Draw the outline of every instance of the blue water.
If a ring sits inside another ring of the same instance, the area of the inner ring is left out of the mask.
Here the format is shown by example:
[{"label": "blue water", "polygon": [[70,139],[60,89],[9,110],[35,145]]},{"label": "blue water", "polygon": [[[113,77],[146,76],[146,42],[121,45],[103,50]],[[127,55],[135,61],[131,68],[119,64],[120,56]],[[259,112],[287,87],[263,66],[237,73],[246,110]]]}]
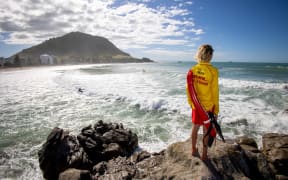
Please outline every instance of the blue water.
[{"label": "blue water", "polygon": [[[191,110],[187,103],[185,91],[186,73],[191,66],[196,63],[190,62],[174,63],[121,64],[106,64],[70,66],[13,69],[0,71],[0,170],[0,179],[6,178],[17,179],[41,179],[42,175],[38,165],[37,152],[51,130],[56,126],[70,130],[74,134],[78,134],[82,127],[92,124],[101,119],[107,122],[114,122],[123,123],[125,127],[129,128],[138,134],[140,146],[149,151],[159,151],[176,141],[186,140],[190,136],[191,126]],[[261,147],[261,134],[269,132],[288,133],[288,64],[260,63],[217,63],[213,63],[219,70],[220,104],[220,113],[219,120],[226,138],[234,138],[238,136],[247,135],[256,139]],[[79,88],[83,89],[83,92],[78,92]]]},{"label": "blue water", "polygon": [[[212,62],[213,65],[218,68],[220,74],[220,78],[243,80],[258,81],[287,83],[288,77],[288,63],[255,63],[233,62]],[[195,65],[197,63],[191,62],[184,62],[180,63],[171,63],[171,65],[173,64],[176,66],[182,67],[183,69],[184,70],[191,66]]]}]

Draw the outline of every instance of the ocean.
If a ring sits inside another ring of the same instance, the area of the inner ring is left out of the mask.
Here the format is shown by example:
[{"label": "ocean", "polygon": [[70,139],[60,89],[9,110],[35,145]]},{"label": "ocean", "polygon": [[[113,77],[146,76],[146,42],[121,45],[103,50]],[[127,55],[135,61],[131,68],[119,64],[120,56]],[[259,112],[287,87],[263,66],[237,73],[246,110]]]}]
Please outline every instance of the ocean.
[{"label": "ocean", "polygon": [[[46,67],[0,70],[0,179],[42,179],[42,174],[38,162],[37,152],[46,139],[51,130],[56,126],[68,130],[73,134],[78,134],[83,127],[101,120],[108,122],[122,123],[126,127],[137,133],[140,147],[151,152],[156,152],[162,150],[172,143],[185,140],[190,136],[191,128],[191,110],[188,105],[185,90],[186,74],[190,67],[196,63],[190,62],[167,62],[165,63],[121,64],[102,64]],[[261,135],[269,132],[288,133],[288,64],[266,63],[256,63],[216,62],[212,64],[217,67],[219,71],[220,107],[219,122],[222,128],[224,136],[228,139],[245,135],[255,138],[261,148]]]}]

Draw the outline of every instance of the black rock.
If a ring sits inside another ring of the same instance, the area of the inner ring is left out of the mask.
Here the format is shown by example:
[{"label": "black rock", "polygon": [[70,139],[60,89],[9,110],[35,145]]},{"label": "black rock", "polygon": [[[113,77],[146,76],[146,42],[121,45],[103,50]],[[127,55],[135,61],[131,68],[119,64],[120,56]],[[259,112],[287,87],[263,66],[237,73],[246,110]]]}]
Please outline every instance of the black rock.
[{"label": "black rock", "polygon": [[49,180],[58,179],[59,173],[65,170],[70,167],[76,167],[74,168],[84,167],[86,168],[90,166],[90,162],[82,148],[79,144],[75,136],[70,135],[62,129],[58,128],[54,128],[48,137],[46,142],[42,146],[38,153],[40,167],[43,173],[44,178]]},{"label": "black rock", "polygon": [[68,168],[68,166],[67,157],[70,151],[70,147],[69,145],[67,136],[63,136],[63,129],[57,128],[56,126],[49,135],[46,142],[44,143],[42,147],[38,153],[40,167],[43,172],[43,174],[44,178],[50,180],[54,179],[58,179],[58,174]]},{"label": "black rock", "polygon": [[[91,170],[93,166],[102,161],[108,161],[119,156],[123,156],[123,157],[131,155],[138,146],[138,139],[137,135],[129,130],[124,129],[122,124],[108,123],[104,123],[103,121],[99,121],[93,126],[91,125],[83,128],[80,134],[76,136],[72,135],[62,129],[55,127],[49,135],[46,142],[42,146],[38,153],[40,167],[43,172],[44,179],[58,179],[59,174],[69,168],[75,168],[85,170]],[[79,175],[80,171],[69,171],[68,174],[75,173]]]}]

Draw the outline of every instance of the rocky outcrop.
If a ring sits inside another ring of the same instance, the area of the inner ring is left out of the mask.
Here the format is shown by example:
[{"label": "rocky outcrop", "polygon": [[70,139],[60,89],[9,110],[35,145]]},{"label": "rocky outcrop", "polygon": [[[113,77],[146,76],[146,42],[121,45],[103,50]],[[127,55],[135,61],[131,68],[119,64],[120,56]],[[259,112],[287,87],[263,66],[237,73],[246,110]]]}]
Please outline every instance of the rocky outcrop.
[{"label": "rocky outcrop", "polygon": [[89,180],[91,179],[90,172],[91,171],[86,170],[82,170],[73,168],[69,168],[71,169],[68,169],[63,172],[61,172],[58,179],[65,180]]},{"label": "rocky outcrop", "polygon": [[94,126],[95,127],[90,126],[83,128],[81,132],[78,136],[71,135],[66,131],[57,127],[52,130],[47,139],[38,153],[40,167],[43,173],[43,177],[46,179],[57,180],[60,173],[68,169],[73,168],[83,170],[92,170],[94,165],[102,161],[106,161],[119,156],[130,156],[138,146],[138,140],[137,135],[129,130],[124,129],[122,124],[103,123],[102,121],[98,121]]},{"label": "rocky outcrop", "polygon": [[269,163],[269,165],[273,171],[274,174],[276,174],[276,177],[284,179],[284,178],[288,179],[288,135],[284,134],[280,134],[270,133],[269,134],[265,134],[262,139],[263,147],[263,152]]},{"label": "rocky outcrop", "polygon": [[[273,179],[273,175],[270,170],[267,162],[259,150],[255,151],[254,147],[247,143],[246,137],[242,137],[241,140],[237,139],[241,144],[237,144],[233,140],[228,143],[217,142],[217,145],[209,149],[209,159],[211,160],[203,161],[196,157],[191,157],[191,141],[190,139],[184,142],[178,142],[169,146],[165,152],[164,159],[162,163],[158,166],[160,170],[152,171],[152,177],[158,177],[155,179],[162,179],[163,177],[168,179],[172,178],[179,179]],[[201,151],[201,144],[199,140],[199,151]]]},{"label": "rocky outcrop", "polygon": [[[62,129],[56,128],[50,134],[39,152],[39,158],[40,168],[42,169],[44,178],[49,179],[58,179],[62,180],[69,179],[148,179],[244,179],[279,179],[287,177],[287,155],[288,145],[287,135],[269,134],[263,136],[263,151],[258,149],[257,143],[251,138],[245,137],[241,137],[234,140],[229,140],[225,143],[217,141],[217,145],[212,146],[209,150],[209,160],[203,161],[198,157],[191,156],[191,139],[184,142],[179,142],[172,144],[166,149],[158,153],[150,153],[139,148],[137,135],[126,129],[120,124],[109,124],[99,121],[93,126],[84,127],[77,137],[69,134]],[[199,137],[199,150],[201,153],[201,137]]]},{"label": "rocky outcrop", "polygon": [[43,173],[43,177],[46,179],[57,179],[59,174],[69,168],[89,169],[92,164],[88,157],[87,153],[83,149],[79,144],[76,137],[71,135],[67,132],[62,129],[55,127],[49,135],[46,142],[44,143],[42,147],[38,153],[40,167]]},{"label": "rocky outcrop", "polygon": [[124,129],[123,124],[109,124],[99,121],[94,127],[90,126],[83,128],[81,132],[77,137],[81,146],[83,147],[89,158],[94,164],[101,161],[107,161],[113,158],[120,156],[127,156],[131,155],[138,146],[138,138],[136,134],[132,133],[132,131]]}]

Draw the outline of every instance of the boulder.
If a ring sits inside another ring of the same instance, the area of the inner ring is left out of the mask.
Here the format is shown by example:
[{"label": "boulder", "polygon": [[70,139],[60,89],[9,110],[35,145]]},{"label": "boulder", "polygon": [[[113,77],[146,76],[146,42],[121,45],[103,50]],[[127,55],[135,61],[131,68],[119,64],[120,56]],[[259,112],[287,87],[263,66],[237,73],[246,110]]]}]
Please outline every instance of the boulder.
[{"label": "boulder", "polygon": [[[239,144],[235,143],[223,143],[222,141],[218,141],[216,146],[212,146],[209,150],[209,160],[202,161],[201,159],[197,158],[191,156],[191,139],[184,142],[178,142],[171,145],[167,150],[168,159],[173,162],[173,167],[178,167],[174,165],[178,164],[179,169],[176,168],[166,167],[168,169],[166,175],[172,176],[180,179],[184,178],[189,179],[251,179],[270,179],[270,174],[268,173],[267,177],[263,177],[258,166],[252,165],[252,158],[250,159],[247,152]],[[200,154],[202,150],[201,142],[198,139],[198,147]],[[258,157],[255,154],[256,162]],[[202,137],[197,138],[202,140]]]},{"label": "boulder", "polygon": [[[69,168],[74,168],[84,170],[91,170],[93,166],[102,161],[108,161],[119,156],[126,156],[131,155],[138,146],[138,139],[137,135],[129,130],[124,129],[122,124],[103,123],[103,121],[99,121],[93,126],[91,125],[83,128],[78,136],[71,135],[66,131],[57,127],[53,129],[47,138],[46,142],[42,146],[38,153],[40,167],[43,173],[43,177],[48,180],[57,179],[62,171],[63,172]],[[78,173],[74,169],[73,174]],[[69,177],[71,174],[69,170],[69,172]]]},{"label": "boulder", "polygon": [[284,134],[283,134],[270,133],[268,134],[263,135],[262,139],[263,147],[263,152],[269,162],[270,166],[275,174],[283,175],[288,176],[288,135]]},{"label": "boulder", "polygon": [[251,172],[251,177],[258,178],[256,179],[266,178],[273,179],[273,174],[271,169],[269,166],[268,162],[265,157],[263,153],[258,149],[258,146],[255,140],[246,136],[242,136],[235,139],[235,142],[244,150],[246,158],[248,159],[250,172]]},{"label": "boulder", "polygon": [[93,167],[92,176],[93,179],[104,179],[102,180],[109,179],[160,179],[160,176],[157,176],[157,172],[161,169],[160,165],[164,162],[165,156],[164,150],[162,153],[157,153],[155,156],[146,151],[139,151],[141,152],[136,152],[130,157],[122,157],[120,156],[116,158],[112,159],[107,162],[101,162]]},{"label": "boulder", "polygon": [[93,162],[95,164],[102,161],[107,161],[114,157],[123,156],[128,156],[132,154],[134,150],[138,147],[138,139],[137,135],[129,130],[124,129],[123,124],[109,123],[105,123],[100,120],[92,127],[91,125],[86,127],[82,129],[81,133],[77,137],[79,142],[89,157]]},{"label": "boulder", "polygon": [[90,172],[87,170],[81,170],[73,168],[69,169],[68,169],[61,173],[60,174],[58,180],[89,180],[91,179]]},{"label": "boulder", "polygon": [[82,147],[79,144],[75,136],[69,135],[69,133],[57,127],[52,130],[52,131],[49,135],[46,142],[42,146],[38,153],[40,167],[43,173],[43,177],[48,180],[57,179],[60,172],[72,167],[77,168],[89,167],[90,163],[85,152],[84,152]]},{"label": "boulder", "polygon": [[119,157],[112,159],[105,163],[101,162],[94,166],[93,170],[94,176],[93,174],[93,179],[101,180],[112,179],[131,179],[136,176],[135,175],[137,171],[137,169],[135,163],[131,163],[127,157],[123,157],[119,156]]},{"label": "boulder", "polygon": [[152,155],[148,152],[144,150],[141,151],[137,152],[135,152],[130,158],[132,162],[135,162],[137,163],[147,158],[150,158],[151,156]]}]

